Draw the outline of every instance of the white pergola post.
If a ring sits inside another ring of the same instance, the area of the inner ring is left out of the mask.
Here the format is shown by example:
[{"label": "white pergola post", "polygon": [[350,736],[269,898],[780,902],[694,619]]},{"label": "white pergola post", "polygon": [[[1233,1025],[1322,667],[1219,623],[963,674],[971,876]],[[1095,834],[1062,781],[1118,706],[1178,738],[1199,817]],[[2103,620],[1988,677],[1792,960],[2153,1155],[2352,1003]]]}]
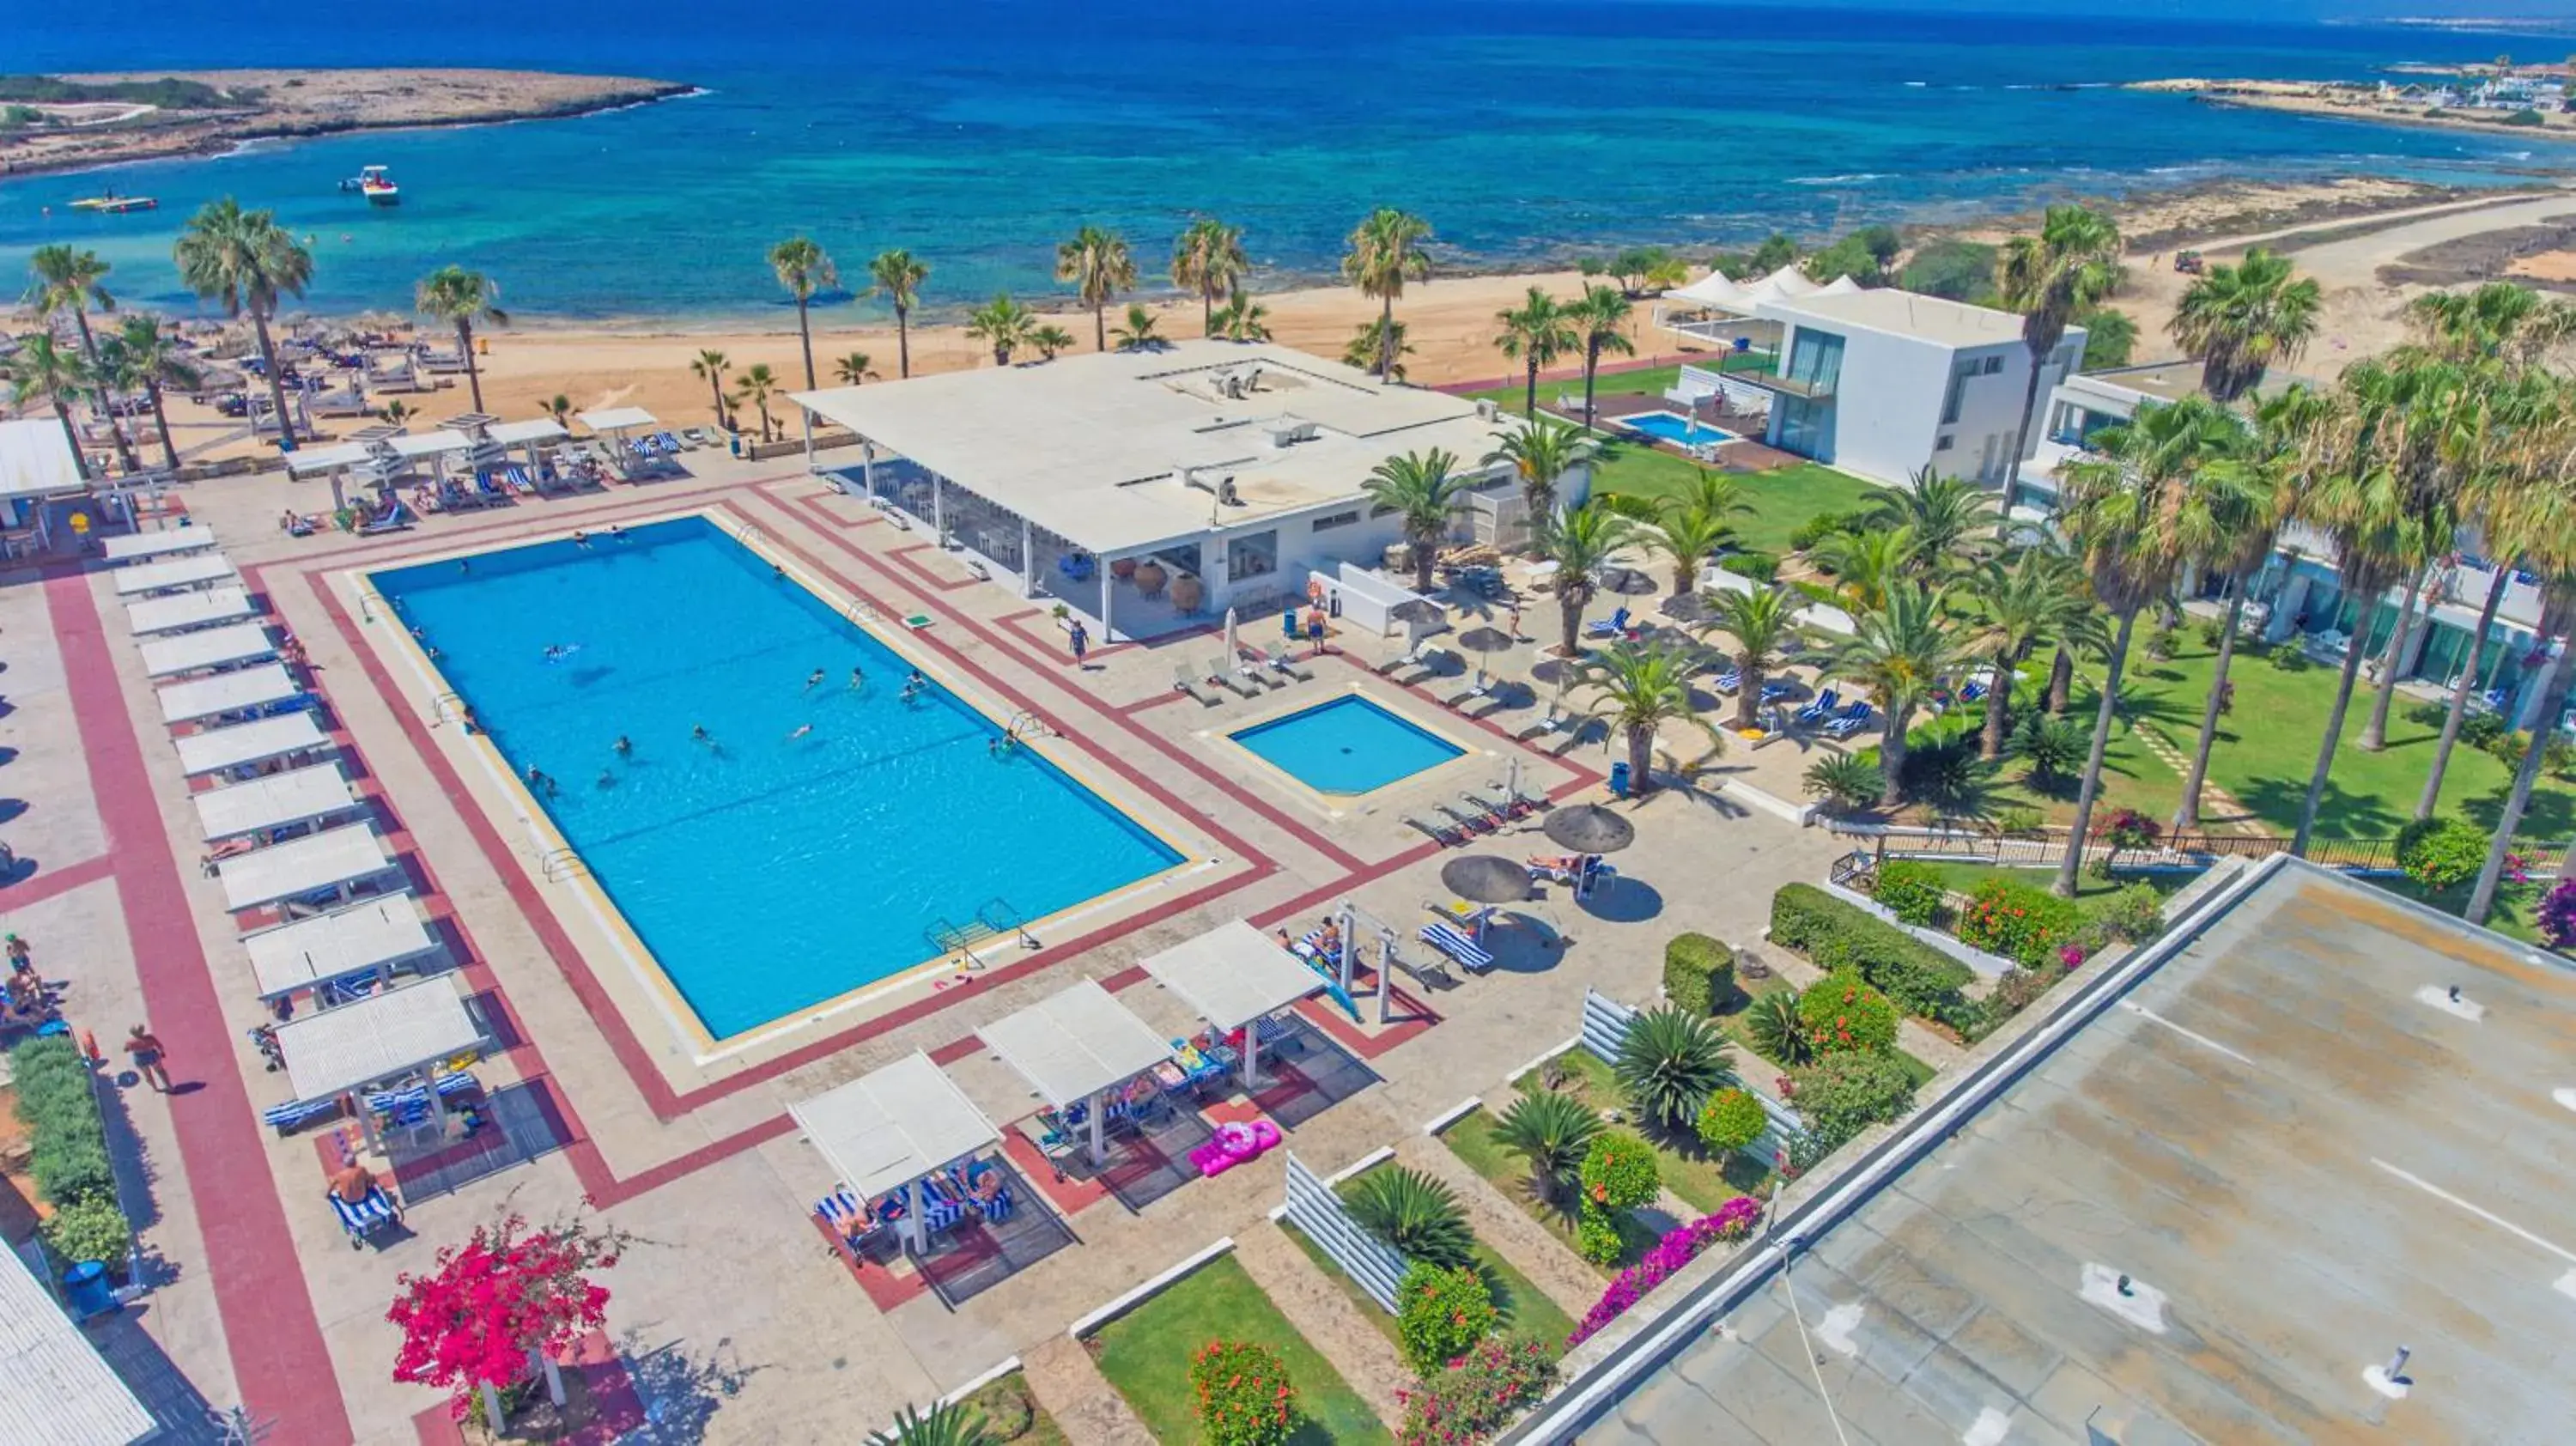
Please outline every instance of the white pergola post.
[{"label": "white pergola post", "polygon": [[906,1232],[917,1254],[928,1254],[928,1242],[923,1202],[924,1196],[921,1179],[917,1177],[906,1188],[907,1197]]},{"label": "white pergola post", "polygon": [[800,407],[800,415],[802,423],[803,447],[806,471],[811,475],[816,473],[814,441],[811,410]]},{"label": "white pergola post", "polygon": [[1094,1165],[1099,1165],[1105,1161],[1105,1091],[1095,1091],[1089,1098],[1090,1132],[1090,1148]]},{"label": "white pergola post", "polygon": [[1257,1079],[1257,1058],[1259,1041],[1258,1026],[1261,1019],[1257,1018],[1243,1025],[1244,1039],[1242,1074],[1242,1082],[1247,1095],[1254,1090]]},{"label": "white pergola post", "polygon": [[1356,953],[1354,939],[1356,915],[1346,903],[1339,916],[1336,974],[1341,988],[1346,994],[1352,986]]},{"label": "white pergola post", "polygon": [[1094,560],[1097,567],[1100,597],[1099,615],[1102,631],[1101,645],[1106,646],[1116,641],[1111,615],[1113,580],[1108,558],[1096,555]]},{"label": "white pergola post", "polygon": [[873,442],[863,438],[860,441],[862,464],[862,484],[870,504],[874,505],[876,498],[873,479],[873,465],[875,458],[875,446]]},{"label": "white pergola post", "polygon": [[1378,1008],[1378,1022],[1383,1025],[1389,1022],[1391,1011],[1391,977],[1394,971],[1393,963],[1397,944],[1392,930],[1381,930],[1381,962],[1376,989]]},{"label": "white pergola post", "polygon": [[1036,565],[1034,551],[1033,526],[1027,518],[1022,518],[1021,595],[1025,598],[1033,598],[1036,594]]},{"label": "white pergola post", "polygon": [[933,486],[932,522],[937,542],[943,549],[947,542],[947,531],[944,520],[944,476],[934,471],[931,475]]}]

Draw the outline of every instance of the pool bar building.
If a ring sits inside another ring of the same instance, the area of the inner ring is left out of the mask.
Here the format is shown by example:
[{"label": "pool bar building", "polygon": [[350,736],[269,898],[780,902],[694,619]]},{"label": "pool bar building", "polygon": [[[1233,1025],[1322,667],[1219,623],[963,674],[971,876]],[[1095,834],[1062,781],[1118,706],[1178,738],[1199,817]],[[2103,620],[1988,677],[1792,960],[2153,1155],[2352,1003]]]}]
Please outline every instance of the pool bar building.
[{"label": "pool bar building", "polygon": [[[1478,483],[1454,514],[1453,536],[1481,540],[1520,523],[1518,490],[1506,468],[1482,462],[1516,422],[1481,404],[1422,389],[1381,384],[1370,374],[1274,345],[1191,340],[1164,346],[794,394],[810,436],[817,423],[846,428],[859,437],[859,461],[826,467],[809,448],[808,466],[949,549],[994,581],[1088,617],[1103,637],[1144,638],[1200,625],[1234,607],[1246,617],[1304,598],[1309,573],[1337,574],[1344,563],[1373,568],[1402,536],[1400,518],[1370,502],[1364,486],[1377,466],[1404,453],[1446,451]],[[1559,487],[1579,498],[1583,478]]]}]

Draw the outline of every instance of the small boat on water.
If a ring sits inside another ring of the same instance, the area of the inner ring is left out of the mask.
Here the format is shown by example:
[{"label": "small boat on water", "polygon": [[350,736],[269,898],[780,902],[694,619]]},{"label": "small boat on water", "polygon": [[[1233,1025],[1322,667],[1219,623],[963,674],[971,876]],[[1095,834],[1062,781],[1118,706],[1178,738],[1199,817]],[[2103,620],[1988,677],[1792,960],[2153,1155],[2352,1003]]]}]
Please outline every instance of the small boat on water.
[{"label": "small boat on water", "polygon": [[363,166],[358,176],[344,180],[340,184],[341,191],[361,193],[372,205],[389,206],[400,204],[400,188],[390,175],[387,167],[382,165]]},{"label": "small boat on water", "polygon": [[111,188],[99,196],[79,198],[70,203],[72,209],[109,214],[120,214],[157,208],[157,199],[152,197],[120,195]]}]

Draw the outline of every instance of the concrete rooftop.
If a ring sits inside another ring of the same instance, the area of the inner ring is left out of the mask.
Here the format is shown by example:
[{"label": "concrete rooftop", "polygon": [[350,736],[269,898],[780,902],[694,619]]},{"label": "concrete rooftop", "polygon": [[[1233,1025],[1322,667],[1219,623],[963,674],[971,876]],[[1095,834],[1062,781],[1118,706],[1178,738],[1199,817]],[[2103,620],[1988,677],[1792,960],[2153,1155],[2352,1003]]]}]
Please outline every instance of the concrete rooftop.
[{"label": "concrete rooftop", "polygon": [[[1819,1443],[1836,1439],[1818,1388],[1829,1394],[1849,1443],[2083,1441],[2089,1421],[2121,1446],[2190,1441],[2532,1442],[2568,1439],[2576,1401],[2576,1236],[2566,1203],[2576,1161],[2576,970],[2347,880],[2283,860],[2103,1013],[1805,1251],[1584,1433],[1584,1441]],[[2363,1375],[2403,1344],[2415,1350],[2402,1400],[2379,1392]]]},{"label": "concrete rooftop", "polygon": [[[1821,293],[1762,303],[1755,313],[1764,319],[1793,322],[1813,321],[1828,330],[1857,327],[1958,348],[1985,346],[2021,340],[2021,317],[2016,314],[1889,287],[1829,295]],[[2069,336],[2080,336],[2081,328],[2069,328]]]}]

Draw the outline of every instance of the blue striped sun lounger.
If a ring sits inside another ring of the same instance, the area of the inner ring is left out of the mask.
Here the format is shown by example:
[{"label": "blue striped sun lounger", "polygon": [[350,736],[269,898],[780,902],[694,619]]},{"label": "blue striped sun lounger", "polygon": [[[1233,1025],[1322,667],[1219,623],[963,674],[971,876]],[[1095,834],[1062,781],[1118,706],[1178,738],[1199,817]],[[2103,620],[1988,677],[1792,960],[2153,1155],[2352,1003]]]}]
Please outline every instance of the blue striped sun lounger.
[{"label": "blue striped sun lounger", "polygon": [[1493,967],[1494,957],[1471,938],[1446,922],[1435,921],[1420,929],[1419,938],[1471,972],[1481,973]]},{"label": "blue striped sun lounger", "polygon": [[662,451],[668,454],[675,454],[682,450],[682,445],[677,436],[668,430],[655,433],[655,439]]},{"label": "blue striped sun lounger", "polygon": [[264,1110],[262,1116],[263,1122],[283,1134],[315,1120],[338,1115],[341,1109],[337,1096],[323,1099],[291,1101]]},{"label": "blue striped sun lounger", "polygon": [[332,1205],[353,1249],[358,1248],[367,1238],[394,1221],[393,1204],[380,1188],[370,1188],[366,1197],[355,1203],[343,1199],[336,1190],[325,1190],[326,1197]]},{"label": "blue striped sun lounger", "polygon": [[882,1227],[875,1214],[844,1185],[817,1203],[814,1213],[838,1238],[854,1247],[865,1243]]},{"label": "blue striped sun lounger", "polygon": [[1255,1038],[1263,1047],[1273,1047],[1294,1045],[1302,1048],[1303,1040],[1298,1028],[1275,1015],[1264,1015],[1255,1021]]}]

